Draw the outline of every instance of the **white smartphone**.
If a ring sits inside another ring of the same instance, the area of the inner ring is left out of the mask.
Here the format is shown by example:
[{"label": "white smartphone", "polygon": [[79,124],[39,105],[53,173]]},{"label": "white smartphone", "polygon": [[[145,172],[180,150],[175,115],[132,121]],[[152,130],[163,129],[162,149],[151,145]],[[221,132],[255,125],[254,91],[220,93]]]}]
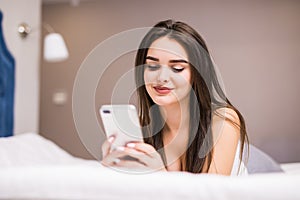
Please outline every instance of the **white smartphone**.
[{"label": "white smartphone", "polygon": [[125,146],[129,142],[143,142],[143,136],[140,125],[139,120],[136,109],[134,105],[129,105],[125,104],[123,105],[103,105],[100,109],[100,113],[105,131],[107,138],[112,135],[116,136],[115,140],[112,145],[112,150],[119,146]]}]

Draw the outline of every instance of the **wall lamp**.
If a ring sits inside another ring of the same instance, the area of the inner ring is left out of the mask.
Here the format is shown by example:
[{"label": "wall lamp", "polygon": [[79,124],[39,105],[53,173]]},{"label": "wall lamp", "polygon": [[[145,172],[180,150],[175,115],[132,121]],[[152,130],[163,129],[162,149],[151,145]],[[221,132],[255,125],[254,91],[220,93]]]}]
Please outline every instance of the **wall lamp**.
[{"label": "wall lamp", "polygon": [[[47,31],[49,33],[45,36],[44,41],[43,57],[45,61],[52,62],[58,62],[66,60],[69,56],[68,50],[64,40],[61,34],[55,32],[54,30],[49,24],[43,23],[43,29],[44,27]],[[25,38],[29,35],[31,31],[31,27],[27,24],[25,23],[21,23],[18,27],[18,31],[21,37]]]}]

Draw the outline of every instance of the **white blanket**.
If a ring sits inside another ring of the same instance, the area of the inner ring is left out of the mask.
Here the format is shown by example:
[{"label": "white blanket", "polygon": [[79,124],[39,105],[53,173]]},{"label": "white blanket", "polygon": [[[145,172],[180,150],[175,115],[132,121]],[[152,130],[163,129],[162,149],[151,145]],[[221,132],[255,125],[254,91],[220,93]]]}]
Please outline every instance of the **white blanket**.
[{"label": "white blanket", "polygon": [[[34,134],[28,134],[12,138],[0,140],[0,199],[17,199],[50,200],[55,199],[59,200],[118,199],[129,199],[134,200],[151,199],[164,199],[177,200],[196,199],[213,200],[217,199],[228,200],[254,199],[257,200],[276,199],[280,200],[284,199],[295,200],[300,200],[300,173],[293,173],[289,174],[283,173],[263,174],[259,174],[247,176],[236,176],[228,177],[216,175],[198,174],[194,174],[182,172],[160,172],[141,175],[135,175],[119,172],[103,167],[96,161],[89,161],[75,158],[44,138]],[[17,144],[19,150],[15,150]],[[32,154],[34,158],[31,157],[28,153]]]},{"label": "white blanket", "polygon": [[230,177],[200,174],[196,175],[188,173],[179,172],[165,173],[154,173],[142,175],[132,175],[111,170],[94,163],[84,163],[86,164],[64,165],[54,165],[30,167],[16,167],[2,168],[0,172],[0,198],[5,199],[63,199],[68,200],[79,199],[83,200],[92,199],[129,199],[134,200],[151,199],[162,199],[179,200],[194,199],[215,200],[219,199],[226,200],[230,200],[253,199],[257,200],[276,199],[280,200],[284,199],[295,200],[300,200],[299,184],[300,186],[300,175],[276,174],[265,174],[237,177]]}]

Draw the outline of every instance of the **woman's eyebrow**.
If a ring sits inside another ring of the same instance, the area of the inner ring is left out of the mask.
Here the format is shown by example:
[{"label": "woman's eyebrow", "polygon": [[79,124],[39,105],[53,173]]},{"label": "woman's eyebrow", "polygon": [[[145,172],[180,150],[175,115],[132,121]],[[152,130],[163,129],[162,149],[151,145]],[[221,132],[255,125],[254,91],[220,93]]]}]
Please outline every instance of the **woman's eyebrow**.
[{"label": "woman's eyebrow", "polygon": [[[170,63],[187,63],[188,65],[189,62],[183,59],[173,59],[168,62]],[[151,56],[148,56],[145,58],[153,61],[157,61],[158,63],[159,59]]]},{"label": "woman's eyebrow", "polygon": [[173,60],[168,61],[171,63],[187,63],[188,65],[189,62],[183,59],[175,59]]},{"label": "woman's eyebrow", "polygon": [[148,56],[145,58],[153,61],[159,61],[159,59],[151,56]]}]

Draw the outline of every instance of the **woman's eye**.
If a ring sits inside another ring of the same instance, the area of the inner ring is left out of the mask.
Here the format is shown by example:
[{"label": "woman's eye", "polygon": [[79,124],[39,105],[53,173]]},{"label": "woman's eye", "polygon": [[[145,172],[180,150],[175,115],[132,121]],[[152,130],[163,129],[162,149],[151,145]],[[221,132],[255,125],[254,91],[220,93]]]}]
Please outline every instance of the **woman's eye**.
[{"label": "woman's eye", "polygon": [[176,66],[172,67],[172,70],[177,73],[183,71],[184,69],[184,67],[180,66]]},{"label": "woman's eye", "polygon": [[154,71],[159,69],[161,67],[159,65],[155,64],[147,64],[147,67],[150,71]]}]

